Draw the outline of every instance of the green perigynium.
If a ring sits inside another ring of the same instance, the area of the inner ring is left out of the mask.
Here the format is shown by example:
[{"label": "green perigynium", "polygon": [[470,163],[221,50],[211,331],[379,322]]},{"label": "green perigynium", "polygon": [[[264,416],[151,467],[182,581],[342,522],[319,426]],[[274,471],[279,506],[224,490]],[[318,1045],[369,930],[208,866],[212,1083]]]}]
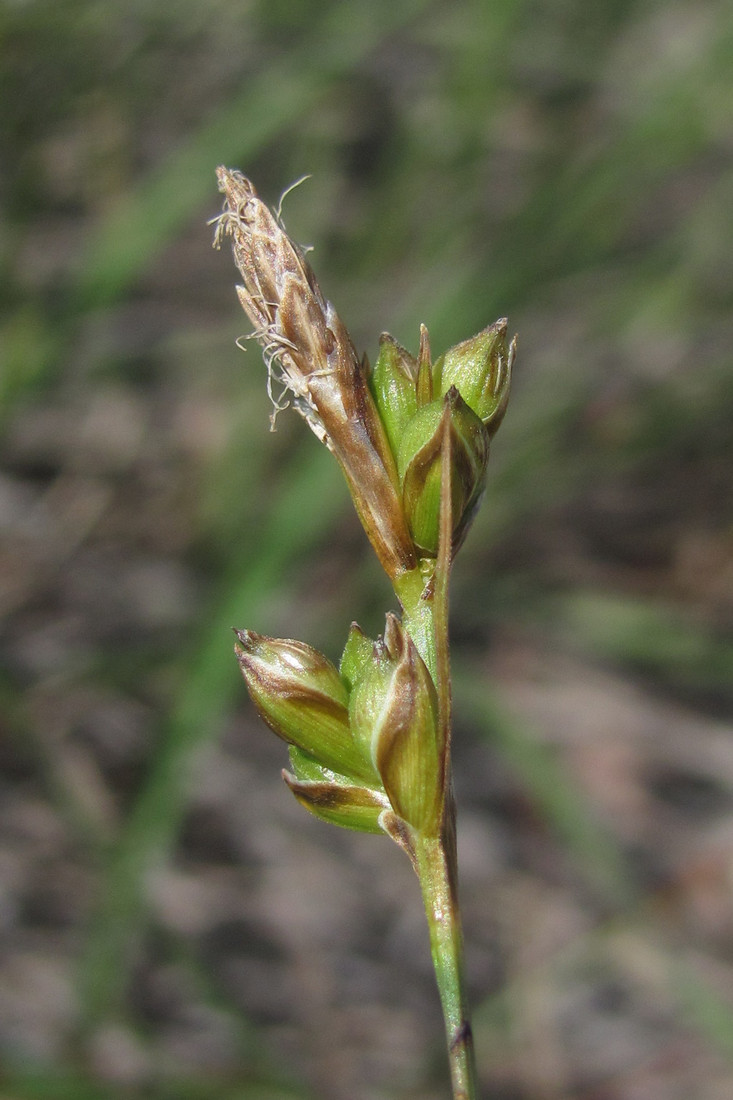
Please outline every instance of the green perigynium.
[{"label": "green perigynium", "polygon": [[294,746],[290,746],[290,759],[292,773],[283,770],[283,778],[301,804],[313,814],[328,822],[359,831],[378,833],[383,831],[380,819],[384,811],[389,810],[390,805],[386,795],[377,783],[362,785],[347,776],[330,770],[313,757]]},{"label": "green perigynium", "polygon": [[501,319],[476,335],[449,349],[436,367],[440,392],[446,394],[454,385],[468,406],[473,410],[487,428],[490,436],[494,435],[500,424],[507,407],[512,370],[516,349],[516,338],[507,345],[507,319]]},{"label": "green perigynium", "polygon": [[456,387],[452,386],[444,397],[422,406],[404,427],[398,455],[398,471],[402,488],[403,506],[414,542],[420,554],[434,557],[437,553],[441,486],[441,459],[444,425],[448,420],[451,439],[451,459],[450,486],[453,521],[453,541],[457,548],[474,514],[474,506],[482,493],[489,451],[489,434],[480,419],[465,402]]},{"label": "green perigynium", "polygon": [[312,647],[290,639],[274,639],[248,631],[237,631],[238,642],[235,652],[252,700],[261,716],[272,730],[286,741],[311,755],[325,766],[353,777],[371,777],[373,769],[352,737],[348,716],[348,692],[338,672],[328,659]]},{"label": "green perigynium", "polygon": [[417,360],[387,333],[383,333],[380,339],[379,353],[369,379],[369,384],[386,431],[393,454],[397,455],[404,428],[417,411]]},{"label": "green perigynium", "polygon": [[345,326],[323,294],[307,259],[241,173],[219,167],[217,175],[225,200],[214,243],[231,238],[235,261],[244,282],[236,290],[263,349],[274,416],[290,403],[339,462],[363,527],[400,603],[402,618],[388,613],[383,636],[373,641],[352,623],[338,670],[324,655],[304,643],[237,630],[236,654],[252,700],[268,726],[290,745],[290,770],[282,773],[297,800],[320,819],[348,828],[389,835],[408,853],[420,880],[431,937],[431,949],[445,1017],[454,1100],[476,1100],[471,1034],[463,981],[450,772],[451,692],[447,628],[449,571],[483,494],[490,444],[506,410],[516,339],[507,344],[507,323],[503,318],[433,361],[427,329],[422,325],[416,357],[384,333],[373,369],[358,356]]},{"label": "green perigynium", "polygon": [[352,622],[339,665],[339,672],[349,692],[350,692],[368,664],[372,655],[375,643],[365,635],[357,623]]},{"label": "green perigynium", "polygon": [[446,744],[439,720],[437,692],[428,670],[411,638],[394,615],[388,614],[384,635],[374,646],[371,658],[359,676],[350,697],[349,716],[354,736],[372,760],[394,812],[412,828],[427,835],[438,835],[442,821],[444,793],[443,774]]}]

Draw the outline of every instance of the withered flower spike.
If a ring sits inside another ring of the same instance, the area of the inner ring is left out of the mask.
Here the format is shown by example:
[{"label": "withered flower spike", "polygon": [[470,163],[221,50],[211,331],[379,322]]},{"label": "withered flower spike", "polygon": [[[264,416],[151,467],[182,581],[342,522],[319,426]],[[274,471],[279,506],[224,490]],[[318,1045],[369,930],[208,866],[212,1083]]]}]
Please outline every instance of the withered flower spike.
[{"label": "withered flower spike", "polygon": [[303,251],[289,238],[248,179],[239,172],[222,167],[217,169],[219,188],[225,196],[224,210],[218,220],[214,244],[218,247],[225,236],[231,237],[235,261],[245,285],[238,287],[239,299],[254,328],[254,337],[261,343],[268,372],[268,390],[276,416],[290,401],[318,437],[334,454],[342,467],[360,519],[384,568],[392,578],[416,566],[414,550],[401,507],[395,461],[384,429],[367,384],[365,366],[360,362],[348,332],[330,302],[325,299]]}]

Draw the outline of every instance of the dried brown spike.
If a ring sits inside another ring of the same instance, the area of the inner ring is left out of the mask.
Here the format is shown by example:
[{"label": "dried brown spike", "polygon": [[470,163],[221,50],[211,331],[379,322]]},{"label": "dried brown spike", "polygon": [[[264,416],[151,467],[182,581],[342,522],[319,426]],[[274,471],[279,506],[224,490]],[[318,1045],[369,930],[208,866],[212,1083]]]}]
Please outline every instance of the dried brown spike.
[{"label": "dried brown spike", "polygon": [[360,361],[347,330],[331,304],[324,297],[303,251],[288,237],[275,216],[259,198],[251,182],[239,171],[218,167],[218,185],[225,197],[224,209],[217,222],[214,244],[218,247],[225,236],[231,237],[235,262],[244,282],[237,288],[240,301],[254,328],[254,337],[260,342],[268,371],[268,391],[274,407],[273,418],[291,402],[321,441],[332,451],[342,467],[360,519],[385,570],[391,578],[416,566],[415,553],[401,506],[396,465],[383,425],[366,382],[366,368]]}]

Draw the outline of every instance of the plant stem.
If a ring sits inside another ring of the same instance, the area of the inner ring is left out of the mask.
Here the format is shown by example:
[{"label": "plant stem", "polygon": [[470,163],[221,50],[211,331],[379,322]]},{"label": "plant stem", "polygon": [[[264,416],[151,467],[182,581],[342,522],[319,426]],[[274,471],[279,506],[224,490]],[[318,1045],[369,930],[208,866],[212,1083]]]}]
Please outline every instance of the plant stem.
[{"label": "plant stem", "polygon": [[415,843],[416,868],[420,881],[430,934],[431,953],[440,995],[445,1023],[454,1100],[476,1100],[476,1087],[473,1045],[463,973],[463,949],[460,916],[455,890],[455,878],[448,853],[442,837],[419,837]]},{"label": "plant stem", "polygon": [[432,569],[424,568],[402,576],[395,587],[402,604],[405,623],[428,665],[437,689],[441,732],[444,746],[442,783],[444,795],[443,817],[438,835],[414,834],[414,865],[419,878],[429,929],[432,957],[445,1023],[454,1100],[476,1100],[476,1088],[474,1054],[463,968],[463,942],[457,891],[457,865],[455,843],[455,809],[452,792],[450,753],[451,746],[452,698],[449,639],[449,584],[452,559],[452,504],[450,488],[451,450],[450,424],[445,420],[441,464],[440,532],[438,554]]}]

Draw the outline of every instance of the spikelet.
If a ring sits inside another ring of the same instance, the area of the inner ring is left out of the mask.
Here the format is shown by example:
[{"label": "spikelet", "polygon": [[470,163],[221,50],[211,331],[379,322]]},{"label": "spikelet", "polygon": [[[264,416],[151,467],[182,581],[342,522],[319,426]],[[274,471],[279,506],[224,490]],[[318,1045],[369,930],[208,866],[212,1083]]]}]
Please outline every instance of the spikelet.
[{"label": "spikelet", "polygon": [[342,467],[360,519],[381,562],[391,579],[416,566],[415,552],[402,510],[395,462],[384,428],[367,385],[366,373],[347,331],[330,302],[325,299],[303,251],[288,237],[276,218],[259,198],[251,182],[240,172],[221,167],[216,170],[220,190],[225,196],[224,210],[218,219],[214,243],[218,247],[227,235],[232,241],[234,259],[244,282],[237,289],[241,304],[254,327],[253,335],[261,344],[268,372],[268,391],[273,404],[273,417],[291,402],[321,441],[332,451]]}]

